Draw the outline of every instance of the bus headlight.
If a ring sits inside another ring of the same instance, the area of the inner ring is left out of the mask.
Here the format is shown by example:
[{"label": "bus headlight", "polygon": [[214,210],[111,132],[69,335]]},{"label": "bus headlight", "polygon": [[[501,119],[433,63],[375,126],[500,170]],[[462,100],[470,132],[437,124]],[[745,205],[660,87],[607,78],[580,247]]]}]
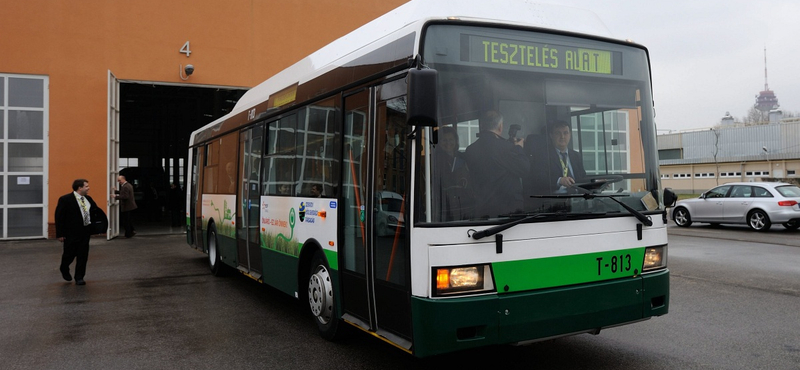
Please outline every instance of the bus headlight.
[{"label": "bus headlight", "polygon": [[456,294],[482,292],[494,290],[494,285],[489,265],[476,265],[472,266],[446,267],[433,268],[434,275],[433,278],[434,296],[443,296]]},{"label": "bus headlight", "polygon": [[645,251],[642,272],[664,268],[667,266],[667,250],[666,246],[659,246],[657,247],[647,247]]}]

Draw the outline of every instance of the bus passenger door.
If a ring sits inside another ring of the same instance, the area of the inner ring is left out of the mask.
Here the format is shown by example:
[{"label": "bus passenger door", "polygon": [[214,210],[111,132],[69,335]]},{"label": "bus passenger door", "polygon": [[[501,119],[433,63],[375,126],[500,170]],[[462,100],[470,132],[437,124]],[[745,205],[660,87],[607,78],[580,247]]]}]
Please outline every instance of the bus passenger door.
[{"label": "bus passenger door", "polygon": [[343,302],[344,318],[396,344],[409,349],[411,345],[410,278],[408,271],[409,250],[405,227],[405,183],[408,178],[405,155],[406,131],[404,98],[387,99],[386,85],[373,89],[368,89],[346,97],[344,102],[343,183],[341,203],[340,228],[343,232],[339,261]]},{"label": "bus passenger door", "polygon": [[247,272],[255,278],[260,278],[262,271],[261,249],[259,243],[260,180],[264,127],[260,125],[255,127],[241,131],[239,142],[239,161],[238,190],[239,208],[237,212],[240,216],[237,225],[238,266],[240,270]]},{"label": "bus passenger door", "polygon": [[207,251],[206,240],[203,232],[202,205],[202,198],[200,194],[202,190],[202,185],[204,180],[202,170],[205,163],[205,147],[197,147],[192,149],[192,155],[193,159],[192,166],[192,180],[187,186],[187,192],[189,192],[190,232],[192,236],[191,242],[196,248],[202,251]]}]

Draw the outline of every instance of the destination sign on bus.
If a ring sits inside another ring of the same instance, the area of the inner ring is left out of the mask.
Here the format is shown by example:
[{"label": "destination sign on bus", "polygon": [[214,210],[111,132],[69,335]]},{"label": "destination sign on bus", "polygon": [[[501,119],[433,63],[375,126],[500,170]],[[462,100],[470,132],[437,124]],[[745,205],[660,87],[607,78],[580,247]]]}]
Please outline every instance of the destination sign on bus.
[{"label": "destination sign on bus", "polygon": [[484,63],[523,68],[542,68],[563,71],[569,71],[598,74],[622,74],[621,61],[621,53],[619,52],[551,44],[539,43],[472,35],[462,35],[462,47],[465,46],[464,38],[468,39],[466,45],[468,49],[467,53],[462,52],[462,61]]}]

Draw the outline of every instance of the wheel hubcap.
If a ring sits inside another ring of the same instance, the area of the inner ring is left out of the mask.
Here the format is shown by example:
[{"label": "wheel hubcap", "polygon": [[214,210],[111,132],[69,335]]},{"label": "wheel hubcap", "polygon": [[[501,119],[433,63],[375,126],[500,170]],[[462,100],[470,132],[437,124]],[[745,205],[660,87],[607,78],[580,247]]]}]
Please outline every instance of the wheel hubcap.
[{"label": "wheel hubcap", "polygon": [[764,227],[764,216],[759,213],[755,213],[751,218],[751,225],[756,229],[760,229]]},{"label": "wheel hubcap", "polygon": [[322,324],[326,324],[330,321],[333,309],[333,294],[330,276],[327,270],[324,266],[318,266],[315,273],[310,276],[308,288],[308,298],[311,311],[314,315]]}]

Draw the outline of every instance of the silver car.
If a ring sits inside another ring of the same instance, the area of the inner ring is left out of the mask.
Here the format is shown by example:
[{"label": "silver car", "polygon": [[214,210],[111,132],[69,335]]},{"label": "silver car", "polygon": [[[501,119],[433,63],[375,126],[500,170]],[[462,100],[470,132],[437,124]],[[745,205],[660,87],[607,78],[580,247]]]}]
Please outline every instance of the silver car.
[{"label": "silver car", "polygon": [[678,201],[672,213],[672,217],[677,226],[688,227],[694,222],[705,222],[713,225],[724,224],[746,224],[752,229],[758,231],[767,231],[773,223],[780,223],[787,229],[793,230],[800,227],[800,187],[791,184],[775,182],[764,182],[754,183],[730,183],[713,188],[701,194],[699,198]]}]

